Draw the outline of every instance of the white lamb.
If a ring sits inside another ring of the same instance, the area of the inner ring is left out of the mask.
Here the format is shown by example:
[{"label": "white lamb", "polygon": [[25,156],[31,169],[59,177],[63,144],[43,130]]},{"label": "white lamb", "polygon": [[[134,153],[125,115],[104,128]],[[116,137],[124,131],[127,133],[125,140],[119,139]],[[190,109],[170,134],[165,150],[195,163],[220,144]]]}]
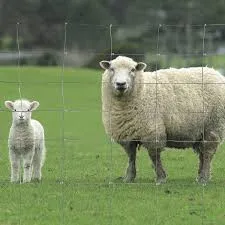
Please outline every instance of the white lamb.
[{"label": "white lamb", "polygon": [[132,182],[136,175],[136,150],[138,146],[142,145],[147,149],[155,169],[157,183],[165,182],[166,178],[166,174],[163,168],[160,157],[160,153],[165,147],[180,148],[188,148],[192,147],[199,155],[199,161],[198,182],[205,184],[210,179],[210,164],[217,147],[221,143],[225,136],[225,78],[218,72],[211,68],[204,67],[175,69],[176,68],[165,69],[152,72],[143,72],[147,64],[140,62],[138,63],[127,57],[120,56],[111,61],[101,61],[100,64],[105,71],[102,78],[102,109],[103,123],[107,134],[117,142],[122,145],[129,157],[129,164],[124,179],[125,182]]},{"label": "white lamb", "polygon": [[23,166],[24,170],[23,177],[23,183],[30,182],[32,178],[33,180],[40,181],[42,176],[41,169],[44,163],[46,148],[45,150],[44,130],[42,125],[38,121],[31,118],[32,111],[36,110],[39,106],[39,102],[35,101],[31,102],[27,100],[21,99],[23,100],[16,100],[15,102],[9,101],[5,101],[5,106],[12,111],[12,124],[10,129],[8,142],[9,150],[9,156],[11,164],[11,182],[20,182],[20,164],[23,159]]}]

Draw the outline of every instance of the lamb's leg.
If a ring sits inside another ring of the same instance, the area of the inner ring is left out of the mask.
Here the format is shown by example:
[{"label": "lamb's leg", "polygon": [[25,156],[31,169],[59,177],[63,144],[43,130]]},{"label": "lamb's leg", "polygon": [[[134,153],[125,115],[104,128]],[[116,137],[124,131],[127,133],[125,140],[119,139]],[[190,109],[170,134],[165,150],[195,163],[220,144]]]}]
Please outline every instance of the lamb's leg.
[{"label": "lamb's leg", "polygon": [[36,149],[35,152],[33,159],[33,164],[32,162],[33,168],[33,170],[32,179],[36,181],[40,181],[41,179],[42,174],[41,173],[42,161],[41,163],[42,158],[41,160],[41,154],[40,149]]},{"label": "lamb's leg", "polygon": [[128,156],[128,167],[127,167],[125,176],[123,177],[123,181],[129,183],[129,182],[133,182],[136,176],[136,153],[137,143],[135,142],[127,142],[125,143],[119,143],[122,145],[126,152]]},{"label": "lamb's leg", "polygon": [[32,162],[34,154],[34,151],[32,150],[27,153],[26,154],[24,157],[24,163],[23,161],[24,170],[23,179],[23,183],[26,183],[31,181],[32,171]]},{"label": "lamb's leg", "polygon": [[160,150],[155,151],[151,150],[148,151],[148,152],[151,159],[152,160],[156,175],[156,184],[158,185],[162,183],[165,183],[166,181],[166,173],[163,168],[160,155]]},{"label": "lamb's leg", "polygon": [[15,152],[10,150],[9,154],[11,166],[11,182],[19,182],[20,180],[20,155],[16,154]]},{"label": "lamb's leg", "polygon": [[199,159],[199,168],[197,181],[200,183],[205,185],[209,180],[210,178],[210,168],[212,159],[217,149],[219,143],[218,140],[217,136],[212,132],[205,138],[206,141],[200,146]]}]

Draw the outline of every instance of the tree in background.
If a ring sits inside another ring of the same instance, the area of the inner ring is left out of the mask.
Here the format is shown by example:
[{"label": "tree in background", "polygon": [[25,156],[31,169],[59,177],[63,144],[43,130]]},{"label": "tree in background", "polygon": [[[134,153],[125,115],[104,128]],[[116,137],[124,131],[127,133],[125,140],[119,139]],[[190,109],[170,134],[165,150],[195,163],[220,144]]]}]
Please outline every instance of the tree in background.
[{"label": "tree in background", "polygon": [[[224,0],[219,0],[213,3],[208,0],[201,0],[197,1],[191,0],[172,0],[162,1],[154,0],[150,1],[144,0],[111,0],[107,1],[103,0],[22,0],[18,1],[12,0],[2,0],[0,3],[0,48],[4,49],[7,48],[15,49],[16,26],[16,22],[21,22],[20,31],[21,48],[26,49],[45,48],[57,50],[61,50],[63,46],[64,32],[64,23],[68,22],[67,30],[68,34],[67,46],[72,52],[77,50],[85,52],[91,51],[95,53],[110,54],[109,24],[113,24],[113,48],[119,53],[129,50],[139,55],[154,54],[157,52],[156,45],[157,47],[158,24],[163,24],[176,25],[178,26],[162,26],[160,29],[160,52],[164,53],[173,54],[187,55],[191,53],[200,54],[202,50],[202,45],[203,25],[206,23],[223,23],[225,20]],[[211,44],[211,50],[222,44],[225,38],[225,31],[223,27],[207,27],[206,34],[206,41]],[[200,26],[188,26],[194,24],[202,25]]]}]

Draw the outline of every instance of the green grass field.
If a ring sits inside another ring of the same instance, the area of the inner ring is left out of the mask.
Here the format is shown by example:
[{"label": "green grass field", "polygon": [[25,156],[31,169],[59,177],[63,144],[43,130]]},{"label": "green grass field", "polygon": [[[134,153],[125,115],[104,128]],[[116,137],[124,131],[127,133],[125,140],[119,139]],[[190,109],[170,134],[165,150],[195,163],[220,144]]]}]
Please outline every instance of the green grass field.
[{"label": "green grass field", "polygon": [[[167,185],[156,186],[154,182],[154,174],[147,153],[143,148],[138,152],[137,161],[138,174],[134,184],[124,184],[114,180],[123,174],[127,163],[127,158],[120,146],[111,143],[105,135],[101,120],[101,71],[78,69],[65,69],[63,74],[61,68],[49,68],[21,67],[18,71],[17,67],[1,67],[0,74],[1,111],[0,116],[0,138],[1,142],[0,153],[0,225],[70,225],[74,224],[81,225],[150,225],[221,225],[225,224],[225,146],[221,146],[213,161],[213,177],[210,183],[205,187],[196,184],[195,179],[197,172],[198,160],[196,155],[190,150],[168,150],[163,153],[163,161],[169,175]],[[22,97],[40,101],[40,109],[33,113],[33,117],[41,121],[45,128],[46,135],[47,157],[43,172],[43,179],[41,183],[19,184],[13,184],[9,183],[10,169],[8,157],[7,140],[9,130],[11,123],[11,113],[4,108],[4,101],[19,98],[18,85],[18,75],[20,73]],[[64,79],[64,102],[65,112],[63,113],[63,102],[61,85],[62,75]]]}]

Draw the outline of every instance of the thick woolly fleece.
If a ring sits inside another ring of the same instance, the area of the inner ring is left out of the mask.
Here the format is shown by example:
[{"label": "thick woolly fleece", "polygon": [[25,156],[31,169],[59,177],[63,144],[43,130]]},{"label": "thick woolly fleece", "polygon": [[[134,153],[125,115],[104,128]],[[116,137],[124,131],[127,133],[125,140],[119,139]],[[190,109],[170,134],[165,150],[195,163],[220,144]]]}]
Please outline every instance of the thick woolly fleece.
[{"label": "thick woolly fleece", "polygon": [[[13,119],[9,134],[8,144],[9,148],[9,154],[11,165],[11,182],[20,182],[20,170],[21,158],[23,161],[24,172],[23,177],[23,182],[30,182],[32,179],[37,180],[41,180],[41,169],[44,163],[46,151],[45,144],[44,129],[40,122],[31,118],[31,113],[32,109],[29,109],[33,103],[23,99],[21,100],[17,100],[14,102],[6,101],[6,107],[12,110],[13,115]],[[19,116],[20,114],[19,109],[21,112],[21,117],[23,113],[25,119],[21,122]],[[40,104],[35,102],[38,106]]]},{"label": "thick woolly fleece", "polygon": [[[198,141],[203,139],[207,140],[211,132],[216,136],[216,140],[222,141],[225,135],[225,78],[218,72],[212,68],[204,67],[198,67],[196,68],[187,68],[177,69],[173,68],[158,70],[154,72],[149,72],[137,71],[132,84],[133,89],[129,95],[118,97],[113,94],[110,79],[109,71],[105,70],[102,79],[102,113],[103,123],[107,134],[117,142],[125,141],[138,140],[148,149],[155,148],[157,142],[157,148],[172,147],[181,148],[192,147],[198,149],[197,146]],[[129,58],[120,56],[110,62],[111,66],[115,68],[124,67],[131,68],[138,64]]]}]

